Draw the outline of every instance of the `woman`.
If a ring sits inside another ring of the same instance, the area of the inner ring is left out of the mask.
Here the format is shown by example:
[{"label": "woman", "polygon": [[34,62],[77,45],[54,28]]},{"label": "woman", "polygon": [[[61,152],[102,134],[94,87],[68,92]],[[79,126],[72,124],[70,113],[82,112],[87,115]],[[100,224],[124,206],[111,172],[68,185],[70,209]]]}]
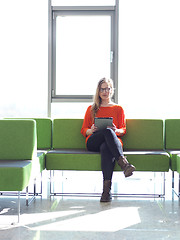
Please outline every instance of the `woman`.
[{"label": "woman", "polygon": [[[121,138],[126,132],[126,127],[124,111],[122,107],[118,105],[113,103],[111,100],[114,91],[113,87],[113,83],[111,79],[103,78],[98,83],[95,96],[93,105],[89,106],[86,111],[82,127],[81,132],[86,138],[86,145],[88,150],[91,151],[100,152],[101,156],[101,165],[103,176],[103,191],[100,202],[108,202],[112,200],[111,193],[111,183],[115,162],[115,160],[124,172],[125,177],[128,177],[132,175],[135,167],[129,163],[123,153],[123,143]],[[113,126],[100,130],[94,125],[94,117],[113,117]]]}]

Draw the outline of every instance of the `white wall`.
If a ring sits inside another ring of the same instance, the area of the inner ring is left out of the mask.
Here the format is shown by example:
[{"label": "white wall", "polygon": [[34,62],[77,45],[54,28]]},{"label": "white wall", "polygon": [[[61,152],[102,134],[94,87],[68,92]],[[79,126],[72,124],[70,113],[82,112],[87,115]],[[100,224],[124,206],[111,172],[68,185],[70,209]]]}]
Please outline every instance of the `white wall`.
[{"label": "white wall", "polygon": [[180,118],[180,109],[179,105],[180,89],[180,9],[180,0],[120,0],[120,70],[119,93],[119,104],[123,105],[127,118]]},{"label": "white wall", "polygon": [[1,0],[0,5],[0,74],[0,117],[36,117],[47,116],[47,97],[48,75],[48,0]]}]

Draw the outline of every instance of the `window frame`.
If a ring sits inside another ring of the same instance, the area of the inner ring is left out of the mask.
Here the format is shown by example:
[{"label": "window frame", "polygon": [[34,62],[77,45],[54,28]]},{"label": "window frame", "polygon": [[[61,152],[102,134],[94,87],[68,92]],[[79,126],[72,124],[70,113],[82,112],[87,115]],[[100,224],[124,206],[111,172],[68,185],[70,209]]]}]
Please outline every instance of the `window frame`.
[{"label": "window frame", "polygon": [[110,69],[110,76],[114,82],[114,87],[116,90],[113,99],[116,102],[118,102],[118,43],[119,41],[118,36],[119,36],[118,32],[119,26],[118,22],[119,18],[118,13],[118,0],[116,2],[116,6],[51,6],[51,1],[49,0],[49,18],[48,23],[49,21],[48,48],[48,70],[49,68],[48,75],[48,116],[51,116],[51,103],[56,102],[92,102],[93,95],[57,95],[56,92],[56,17],[63,15],[69,16],[67,15],[75,15],[79,16],[84,15],[93,15],[97,16],[102,15],[109,15],[111,18],[111,51],[113,54],[113,61],[109,64],[111,64]]}]

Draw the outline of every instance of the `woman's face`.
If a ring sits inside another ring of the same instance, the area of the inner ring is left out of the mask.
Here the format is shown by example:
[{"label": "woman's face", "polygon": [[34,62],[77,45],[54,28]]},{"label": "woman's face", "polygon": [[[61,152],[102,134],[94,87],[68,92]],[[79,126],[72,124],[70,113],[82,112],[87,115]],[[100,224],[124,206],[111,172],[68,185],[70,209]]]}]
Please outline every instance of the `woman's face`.
[{"label": "woman's face", "polygon": [[103,83],[102,83],[99,91],[99,95],[102,100],[106,100],[110,99],[112,91],[112,88],[108,85],[109,84],[105,82]]}]

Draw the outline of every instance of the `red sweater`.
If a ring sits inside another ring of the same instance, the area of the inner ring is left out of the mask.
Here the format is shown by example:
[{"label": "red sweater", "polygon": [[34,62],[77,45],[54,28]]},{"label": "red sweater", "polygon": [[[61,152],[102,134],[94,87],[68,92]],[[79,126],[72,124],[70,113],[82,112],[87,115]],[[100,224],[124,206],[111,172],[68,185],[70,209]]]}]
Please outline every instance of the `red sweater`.
[{"label": "red sweater", "polygon": [[[122,107],[118,105],[111,105],[113,106],[105,107],[100,107],[96,115],[96,117],[113,117],[113,122],[115,125],[117,129],[122,129],[123,131],[123,136],[126,132],[126,127],[125,116],[124,111]],[[86,144],[88,139],[91,135],[86,136],[86,131],[91,128],[91,127],[94,122],[94,118],[92,121],[91,114],[91,107],[93,106],[89,106],[86,111],[83,123],[81,130],[81,134],[85,137],[86,137]],[[121,139],[118,137],[121,143],[123,144]]]}]

